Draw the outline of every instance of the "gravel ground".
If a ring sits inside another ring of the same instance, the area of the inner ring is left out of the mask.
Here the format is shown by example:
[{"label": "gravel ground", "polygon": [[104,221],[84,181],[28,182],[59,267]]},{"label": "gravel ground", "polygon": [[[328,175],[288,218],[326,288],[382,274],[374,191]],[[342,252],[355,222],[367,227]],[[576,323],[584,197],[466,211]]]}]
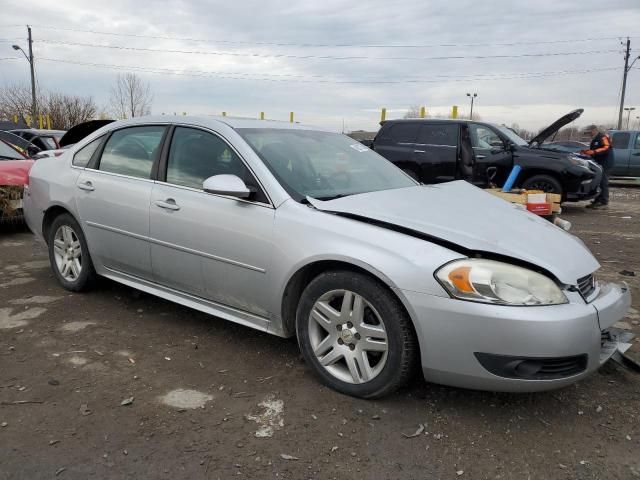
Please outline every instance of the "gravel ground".
[{"label": "gravel ground", "polygon": [[[280,479],[397,479],[497,478],[506,479],[623,479],[640,477],[640,376],[611,363],[586,380],[562,390],[535,394],[501,394],[463,390],[426,383],[417,377],[409,387],[380,401],[365,401],[347,397],[320,386],[301,359],[296,343],[234,325],[105,280],[88,294],[70,294],[59,287],[49,269],[44,247],[25,231],[1,231],[0,235],[0,479],[166,478],[179,479],[275,478]],[[581,204],[565,206],[563,217],[573,223],[573,232],[582,238],[602,262],[601,279],[627,281],[633,289],[635,307],[640,310],[639,278],[620,275],[621,270],[640,271],[640,188],[613,188],[610,209],[591,212]],[[623,325],[640,333],[640,314],[633,309]],[[640,342],[635,341],[631,354],[640,360]],[[405,438],[423,427],[423,431],[413,438]]]}]

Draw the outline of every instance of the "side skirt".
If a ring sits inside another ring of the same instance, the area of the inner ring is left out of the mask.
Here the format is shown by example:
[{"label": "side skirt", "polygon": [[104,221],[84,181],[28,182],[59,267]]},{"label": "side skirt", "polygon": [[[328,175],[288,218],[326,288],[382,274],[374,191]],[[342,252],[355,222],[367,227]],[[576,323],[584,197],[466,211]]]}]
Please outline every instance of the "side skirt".
[{"label": "side skirt", "polygon": [[100,274],[109,279],[128,286],[176,303],[226,320],[269,333],[280,336],[277,331],[271,330],[271,320],[247,312],[214,302],[160,285],[137,277],[105,267]]}]

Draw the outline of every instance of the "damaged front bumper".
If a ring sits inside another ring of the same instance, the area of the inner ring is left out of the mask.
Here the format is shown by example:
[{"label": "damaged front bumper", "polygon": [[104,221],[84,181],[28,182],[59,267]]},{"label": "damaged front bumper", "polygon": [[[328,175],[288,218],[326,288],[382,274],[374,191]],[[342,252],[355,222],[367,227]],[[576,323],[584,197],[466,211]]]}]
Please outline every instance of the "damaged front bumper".
[{"label": "damaged front bumper", "polygon": [[422,368],[426,380],[447,385],[484,390],[522,392],[547,390],[566,386],[594,372],[617,351],[617,337],[611,335],[603,344],[603,332],[612,332],[612,325],[624,317],[631,303],[629,288],[626,284],[602,284],[596,298],[588,304],[577,293],[567,292],[569,303],[561,305],[528,307],[515,307],[474,303],[401,290],[414,321],[420,345]]}]

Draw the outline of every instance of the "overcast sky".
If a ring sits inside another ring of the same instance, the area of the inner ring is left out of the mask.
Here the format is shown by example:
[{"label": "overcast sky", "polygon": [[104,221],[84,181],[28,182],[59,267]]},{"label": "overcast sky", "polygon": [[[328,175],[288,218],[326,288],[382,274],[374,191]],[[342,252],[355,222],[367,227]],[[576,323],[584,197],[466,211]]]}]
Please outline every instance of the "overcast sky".
[{"label": "overcast sky", "polygon": [[[640,0],[575,1],[541,0],[534,2],[455,0],[403,1],[269,0],[112,0],[105,2],[78,0],[0,0],[0,84],[29,81],[28,64],[24,59],[4,59],[17,56],[10,46],[15,42],[27,49],[25,24],[32,24],[38,84],[45,89],[92,96],[100,107],[105,106],[118,71],[134,71],[151,84],[154,95],[153,113],[220,114],[223,110],[233,115],[256,117],[264,110],[268,118],[287,120],[289,111],[295,111],[295,120],[336,130],[347,129],[377,130],[381,107],[387,107],[387,118],[401,117],[410,105],[425,105],[430,113],[448,114],[452,105],[459,105],[461,114],[468,115],[468,92],[478,92],[475,110],[486,120],[538,129],[578,106],[586,110],[578,124],[615,122],[623,64],[621,37],[632,36],[632,54],[640,55]],[[626,105],[640,107],[640,69],[630,71]],[[109,32],[113,35],[77,31]]]}]

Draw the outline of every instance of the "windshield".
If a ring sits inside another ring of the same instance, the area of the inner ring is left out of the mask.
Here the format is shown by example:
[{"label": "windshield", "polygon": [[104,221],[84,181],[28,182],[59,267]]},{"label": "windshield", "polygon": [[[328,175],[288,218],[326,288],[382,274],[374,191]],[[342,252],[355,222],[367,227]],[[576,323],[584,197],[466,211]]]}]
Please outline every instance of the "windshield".
[{"label": "windshield", "polygon": [[300,201],[307,196],[321,200],[325,200],[362,193],[415,186],[416,183],[390,162],[355,140],[342,135],[317,131],[284,129],[237,129],[239,133],[262,159],[281,184],[294,199]]},{"label": "windshield", "polygon": [[516,145],[523,146],[527,146],[528,142],[523,139],[510,129],[504,126],[495,126],[503,135],[507,137],[509,141]]},{"label": "windshield", "polygon": [[25,157],[20,155],[16,150],[4,143],[5,142],[0,141],[0,159],[17,159],[24,160]]}]

